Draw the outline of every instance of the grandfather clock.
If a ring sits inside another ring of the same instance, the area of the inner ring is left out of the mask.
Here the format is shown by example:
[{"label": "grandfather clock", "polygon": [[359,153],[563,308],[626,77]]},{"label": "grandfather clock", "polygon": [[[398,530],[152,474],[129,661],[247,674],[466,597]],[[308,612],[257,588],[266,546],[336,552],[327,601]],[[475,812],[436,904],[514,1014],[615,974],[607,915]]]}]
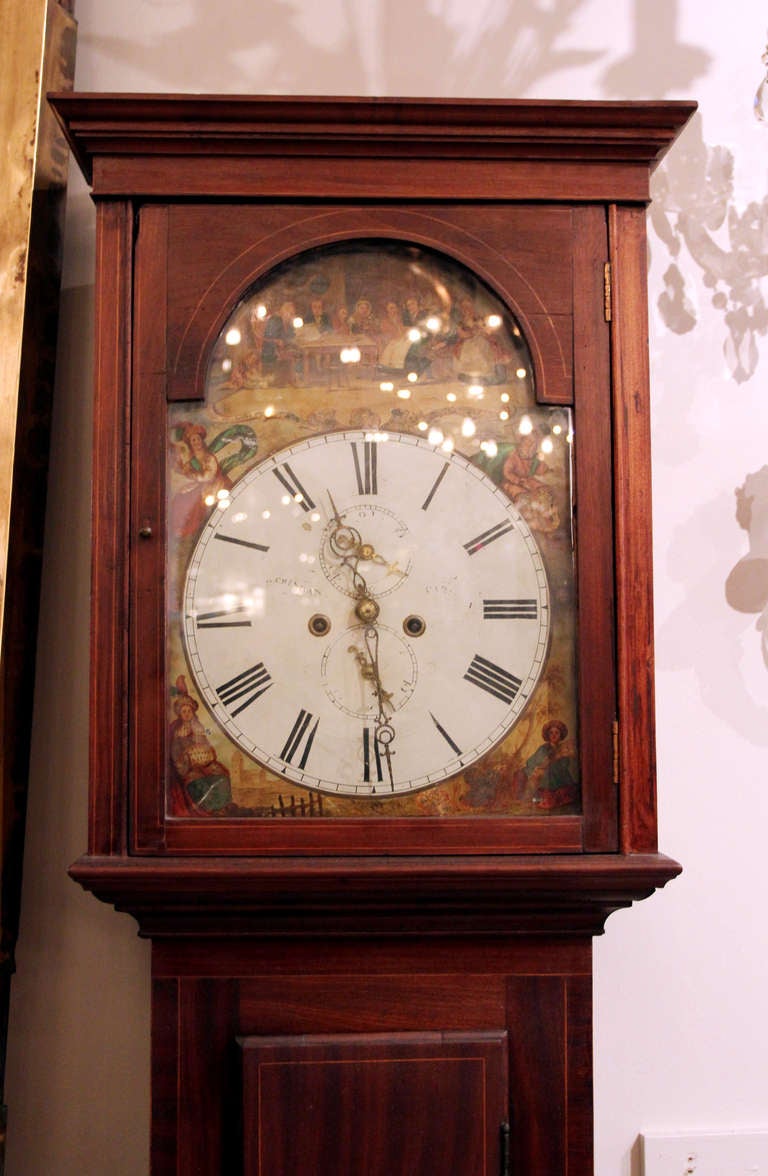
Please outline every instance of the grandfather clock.
[{"label": "grandfather clock", "polygon": [[649,174],[695,107],[689,103],[559,103],[75,94],[52,99],[97,205],[90,829],[88,850],[71,875],[99,897],[132,914],[152,944],[152,1173],[167,1174],[486,1176],[500,1172],[578,1176],[592,1173],[591,942],[610,913],[662,887],[680,868],[657,851],[655,811],[645,221]]}]

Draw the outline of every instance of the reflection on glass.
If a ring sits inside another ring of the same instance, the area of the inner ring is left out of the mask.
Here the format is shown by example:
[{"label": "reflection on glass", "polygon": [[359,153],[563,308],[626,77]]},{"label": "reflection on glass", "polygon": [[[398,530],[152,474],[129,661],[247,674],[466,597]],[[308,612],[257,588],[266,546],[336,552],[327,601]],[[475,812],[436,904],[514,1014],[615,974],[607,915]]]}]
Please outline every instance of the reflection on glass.
[{"label": "reflection on glass", "polygon": [[[527,707],[511,732],[480,761],[439,785],[389,803],[388,815],[533,815],[574,813],[580,810],[575,745],[577,735],[573,605],[576,596],[571,537],[571,416],[567,410],[537,405],[533,359],[520,324],[500,299],[463,266],[425,249],[388,242],[355,242],[314,249],[283,264],[242,294],[210,351],[205,403],[179,403],[169,409],[167,482],[170,570],[168,587],[169,813],[177,815],[279,816],[289,809],[315,816],[369,816],[371,800],[305,796],[300,786],[286,798],[286,783],[232,744],[197,695],[182,639],[181,598],[185,576],[206,519],[224,510],[227,553],[248,551],[277,545],[288,518],[307,532],[284,590],[305,607],[304,631],[316,650],[337,635],[313,587],[325,518],[296,486],[247,511],[238,502],[237,483],[269,455],[321,434],[360,429],[368,442],[384,442],[390,433],[416,436],[447,456],[455,452],[470,460],[516,505],[540,549],[555,610],[546,668]],[[269,624],[272,584],[260,582],[256,571],[204,604],[208,627],[234,629],[250,642],[259,624]],[[372,583],[399,570],[384,541],[366,574]],[[256,687],[272,688],[254,654],[246,658]],[[491,599],[478,602],[503,620],[511,602]],[[417,631],[406,628],[397,638],[400,644]],[[420,633],[421,650],[430,638]]]}]

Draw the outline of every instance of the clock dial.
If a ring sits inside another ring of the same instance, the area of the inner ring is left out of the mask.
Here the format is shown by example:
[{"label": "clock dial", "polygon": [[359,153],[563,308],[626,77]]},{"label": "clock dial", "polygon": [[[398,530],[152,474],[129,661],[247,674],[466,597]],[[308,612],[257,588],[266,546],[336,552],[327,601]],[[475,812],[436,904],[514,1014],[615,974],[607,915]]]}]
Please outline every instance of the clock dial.
[{"label": "clock dial", "polygon": [[343,796],[403,795],[445,780],[478,760],[508,733],[524,711],[546,663],[550,626],[548,584],[541,555],[528,523],[506,494],[477,465],[416,435],[345,430],[301,440],[250,469],[213,510],[194,548],[183,589],[183,630],[187,659],[198,690],[219,726],[248,756],[297,785]]}]

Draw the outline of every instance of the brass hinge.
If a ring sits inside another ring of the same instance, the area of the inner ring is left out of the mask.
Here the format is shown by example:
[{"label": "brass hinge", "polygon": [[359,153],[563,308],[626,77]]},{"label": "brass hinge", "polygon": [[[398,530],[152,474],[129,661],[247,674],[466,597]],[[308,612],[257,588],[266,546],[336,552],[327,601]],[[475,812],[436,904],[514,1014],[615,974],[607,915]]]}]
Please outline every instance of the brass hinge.
[{"label": "brass hinge", "polygon": [[612,321],[612,269],[610,261],[604,264],[604,315],[606,323]]},{"label": "brass hinge", "polygon": [[612,724],[613,748],[613,784],[619,785],[620,774],[619,769],[620,765],[619,744],[619,724],[618,720],[614,720]]}]

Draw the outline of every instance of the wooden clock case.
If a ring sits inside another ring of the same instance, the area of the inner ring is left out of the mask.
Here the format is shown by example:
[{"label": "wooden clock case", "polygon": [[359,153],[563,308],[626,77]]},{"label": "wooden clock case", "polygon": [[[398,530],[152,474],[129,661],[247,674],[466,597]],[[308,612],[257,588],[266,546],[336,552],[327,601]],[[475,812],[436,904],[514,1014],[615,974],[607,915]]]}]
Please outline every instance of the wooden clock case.
[{"label": "wooden clock case", "polygon": [[[152,944],[152,1173],[280,1173],[517,1173],[582,1176],[592,1172],[591,942],[611,912],[647,896],[678,873],[679,866],[656,851],[645,218],[650,172],[695,108],[691,103],[489,102],[61,94],[51,99],[97,202],[97,233],[90,820],[88,853],[71,868],[73,877],[98,897],[133,915]],[[257,274],[306,247],[353,237],[402,238],[454,255],[513,301],[532,341],[540,400],[574,406],[578,425],[580,710],[583,810],[579,817],[404,821],[183,822],[167,819],[163,805],[166,717],[163,666],[164,417],[166,402],[198,395],[209,348],[226,310]]]}]

